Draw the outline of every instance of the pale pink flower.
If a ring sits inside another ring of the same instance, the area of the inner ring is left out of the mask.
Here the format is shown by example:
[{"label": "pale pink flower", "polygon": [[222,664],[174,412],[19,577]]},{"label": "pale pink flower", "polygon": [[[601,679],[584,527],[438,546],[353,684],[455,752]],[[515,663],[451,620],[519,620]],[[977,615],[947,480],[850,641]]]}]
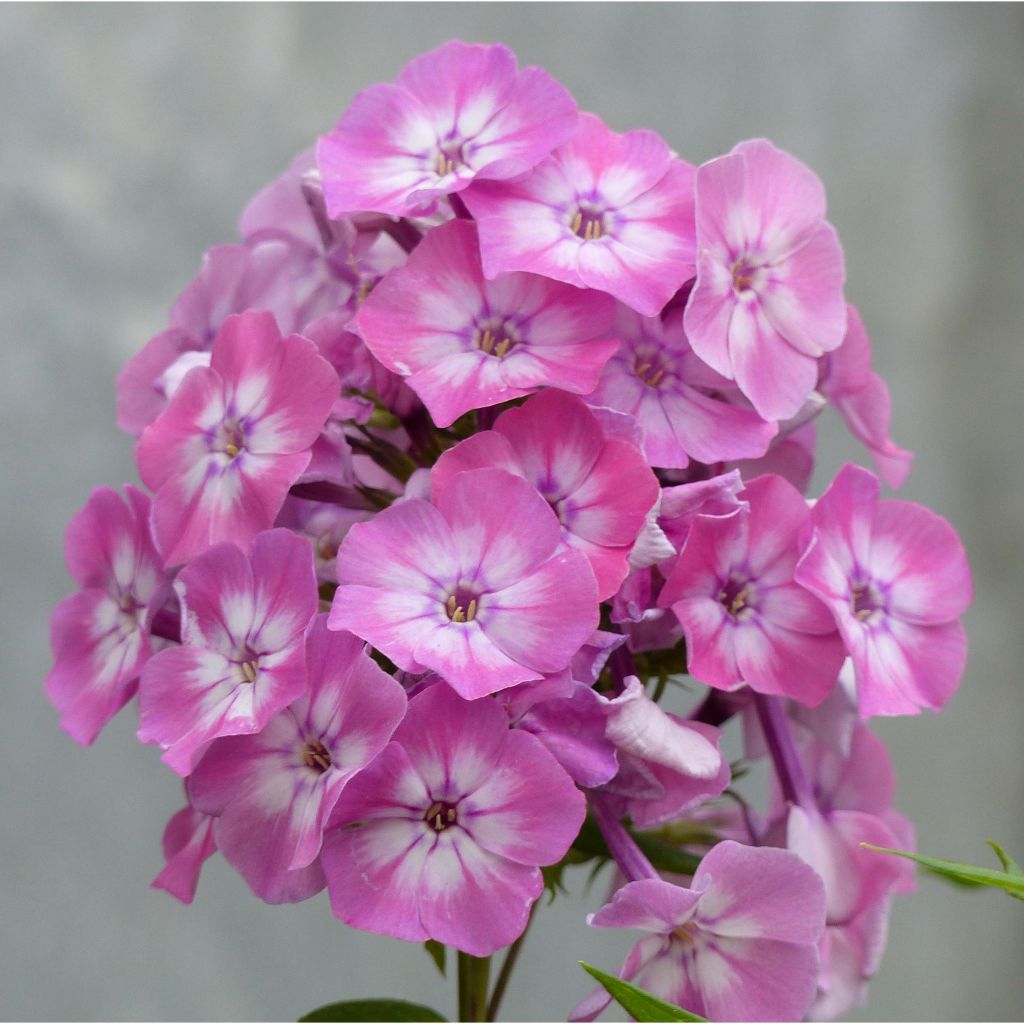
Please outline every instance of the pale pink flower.
[{"label": "pale pink flower", "polygon": [[459,472],[435,492],[435,504],[413,497],[380,512],[372,521],[352,526],[338,551],[338,586],[329,618],[330,628],[350,630],[387,655],[399,667],[410,672],[435,671],[469,700],[565,668],[599,623],[595,577],[584,554],[562,544],[560,523],[544,499],[525,480],[497,468]]},{"label": "pale pink flower", "polygon": [[513,182],[476,182],[463,199],[479,224],[484,271],[489,279],[509,271],[526,271],[611,294],[645,316],[656,316],[682,285],[693,276],[695,256],[694,197],[694,167],[676,157],[656,132],[640,129],[620,135],[610,130],[593,114],[581,114],[579,131],[524,178]]},{"label": "pale pink flower", "polygon": [[215,339],[210,366],[190,369],[165,411],[144,431],[136,451],[141,478],[155,492],[153,518],[155,536],[168,566],[179,564],[221,540],[232,540],[246,546],[259,532],[271,527],[288,491],[310,462],[310,453],[338,393],[338,378],[308,340],[297,335],[282,339],[271,313],[251,312],[228,317]]},{"label": "pale pink flower", "polygon": [[538,739],[523,730],[510,729],[506,714],[496,701],[465,702],[447,686],[434,684],[410,700],[408,714],[381,755],[349,783],[336,806],[321,856],[335,915],[353,927],[419,942],[431,938],[476,956],[486,956],[511,943],[525,928],[530,907],[544,888],[539,866],[558,862],[577,835],[586,811],[583,796]]},{"label": "pale pink flower", "polygon": [[400,216],[430,211],[444,195],[460,192],[476,179],[504,179],[522,175],[574,132],[577,122],[577,108],[569,92],[547,73],[533,66],[519,70],[515,55],[503,45],[473,45],[453,40],[409,62],[393,84],[376,84],[358,93],[337,127],[318,142],[317,155],[330,217],[355,211],[368,210]]},{"label": "pale pink flower", "polygon": [[508,274],[494,281],[484,280],[475,226],[467,221],[454,221],[432,231],[413,252],[407,264],[387,275],[363,304],[354,323],[369,349],[389,370],[401,375],[427,406],[437,426],[446,427],[465,412],[522,397],[548,384],[582,395],[592,390],[604,365],[618,344],[610,335],[614,304],[607,296],[583,291],[533,274]]},{"label": "pale pink flower", "polygon": [[822,600],[831,612],[853,661],[861,716],[916,714],[924,707],[939,711],[957,688],[966,662],[966,637],[960,618],[972,600],[972,581],[965,551],[952,526],[943,518],[917,504],[894,499],[879,501],[880,482],[873,473],[848,463],[810,512],[812,529],[795,574],[796,582]]},{"label": "pale pink flower", "polygon": [[685,327],[695,353],[715,370],[736,382],[765,420],[783,420],[795,415],[817,383],[819,356],[840,346],[846,331],[843,254],[835,230],[825,219],[825,192],[820,180],[806,166],[764,139],[739,143],[731,153],[702,165],[696,174],[697,281],[686,307]]},{"label": "pale pink flower", "polygon": [[179,574],[174,585],[182,604],[181,646],[162,650],[147,663],[140,686],[140,741],[158,743],[164,749],[163,761],[181,775],[188,775],[205,745],[219,736],[258,733],[276,713],[301,696],[307,688],[304,633],[317,608],[317,588],[309,544],[280,528],[261,534],[253,542],[250,556],[231,543],[221,543],[191,561]]}]

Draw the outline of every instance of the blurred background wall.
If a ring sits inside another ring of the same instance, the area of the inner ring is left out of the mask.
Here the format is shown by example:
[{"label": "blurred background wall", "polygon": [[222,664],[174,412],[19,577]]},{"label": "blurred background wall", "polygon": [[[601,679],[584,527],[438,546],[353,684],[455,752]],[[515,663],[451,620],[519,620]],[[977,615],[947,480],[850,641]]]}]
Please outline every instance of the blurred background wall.
[{"label": "blurred background wall", "polygon": [[[114,426],[113,379],[124,361],[156,331],[208,245],[234,239],[235,220],[246,199],[338,118],[357,89],[394,76],[408,58],[450,37],[508,43],[525,63],[542,64],[618,131],[641,126],[659,130],[684,157],[698,164],[747,137],[765,135],[811,165],[823,177],[848,260],[848,295],[861,309],[895,400],[894,437],[919,455],[904,496],[928,504],[957,524],[971,553],[978,595],[967,620],[972,651],[966,679],[946,714],[878,723],[900,773],[898,806],[917,823],[922,850],[985,862],[984,838],[995,837],[1024,859],[1024,722],[1022,581],[1024,307],[1024,12],[1018,5],[614,5],[4,6],[0,11],[0,406],[3,508],[0,641],[0,1016],[33,1019],[287,1019],[333,998],[389,993],[454,1010],[451,992],[419,948],[348,931],[331,917],[325,897],[284,909],[262,906],[222,862],[208,864],[192,909],[146,887],[162,864],[159,841],[165,819],[181,804],[180,786],[151,749],[137,745],[130,713],[119,718],[87,752],[63,736],[40,688],[49,664],[47,621],[52,604],[71,590],[60,554],[63,527],[96,485],[134,480],[132,445]],[[897,901],[887,953],[862,1019],[1018,1019],[1024,1011],[1024,906],[994,893],[964,893],[925,878],[917,894]],[[587,930],[583,918],[604,893],[578,896],[545,910],[510,990],[508,1012],[526,1020],[563,1015],[589,987],[575,959],[615,969],[633,938]],[[847,457],[862,457],[830,412],[823,420],[821,486]]]}]

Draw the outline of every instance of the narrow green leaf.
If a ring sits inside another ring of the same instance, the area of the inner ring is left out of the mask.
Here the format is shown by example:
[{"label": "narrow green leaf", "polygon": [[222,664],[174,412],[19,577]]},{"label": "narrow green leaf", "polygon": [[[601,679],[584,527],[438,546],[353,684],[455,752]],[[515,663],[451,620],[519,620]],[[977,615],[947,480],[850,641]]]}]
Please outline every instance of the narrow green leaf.
[{"label": "narrow green leaf", "polygon": [[707,1019],[666,1002],[622,979],[599,970],[584,962],[580,962],[581,966],[604,987],[607,992],[634,1018],[640,1022],[703,1022]]},{"label": "narrow green leaf", "polygon": [[1024,899],[1024,874],[1020,875],[992,870],[958,862],[948,861],[904,851],[895,850],[862,843],[864,848],[905,858],[920,864],[932,872],[965,884],[987,886],[1000,889],[1019,899]]},{"label": "narrow green leaf", "polygon": [[999,844],[992,840],[987,840],[987,844],[993,849],[1000,861],[1005,871],[1012,876],[1024,877],[1024,872],[1014,860],[1003,850]]},{"label": "narrow green leaf", "polygon": [[402,1000],[386,999],[369,999],[337,1002],[323,1006],[299,1018],[299,1022],[362,1022],[446,1022],[447,1019],[431,1008]]},{"label": "narrow green leaf", "polygon": [[441,975],[446,977],[446,959],[447,947],[443,944],[433,939],[429,939],[423,944],[425,950],[434,962]]}]

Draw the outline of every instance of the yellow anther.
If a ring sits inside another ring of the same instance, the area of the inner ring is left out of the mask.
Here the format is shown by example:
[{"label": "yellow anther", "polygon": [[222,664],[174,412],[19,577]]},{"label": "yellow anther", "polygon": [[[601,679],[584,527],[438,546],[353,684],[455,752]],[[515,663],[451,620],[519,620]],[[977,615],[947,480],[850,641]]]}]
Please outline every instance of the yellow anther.
[{"label": "yellow anther", "polygon": [[664,369],[658,369],[648,380],[648,385],[655,388],[663,377],[665,372]]},{"label": "yellow anther", "polygon": [[240,449],[232,440],[226,444],[225,449],[226,453],[232,458],[236,457],[239,453]]},{"label": "yellow anther", "polygon": [[571,229],[574,234],[579,234],[579,231],[582,224],[582,212],[578,210],[573,219],[571,225]]},{"label": "yellow anther", "polygon": [[255,660],[242,663],[241,670],[246,682],[250,683],[254,683],[256,679],[258,663]]},{"label": "yellow anther", "polygon": [[453,595],[448,598],[446,605],[447,612],[450,618],[455,616],[457,604],[455,596]]},{"label": "yellow anther", "polygon": [[451,615],[451,621],[458,623],[466,622],[466,615],[464,609],[459,605]]},{"label": "yellow anther", "polygon": [[681,940],[685,943],[693,942],[693,934],[686,928],[688,927],[684,925],[673,929],[672,934]]},{"label": "yellow anther", "polygon": [[636,375],[643,380],[646,380],[646,375],[651,368],[652,363],[647,362],[637,365],[635,368]]},{"label": "yellow anther", "polygon": [[479,346],[480,350],[487,354],[491,354],[494,348],[495,338],[493,332],[488,328],[484,330],[479,342]]},{"label": "yellow anther", "polygon": [[855,617],[860,621],[865,621],[869,619],[873,613],[874,609],[862,609],[855,612]]},{"label": "yellow anther", "polygon": [[473,621],[475,618],[477,610],[477,601],[475,598],[470,600],[466,613],[466,621]]},{"label": "yellow anther", "polygon": [[512,343],[510,339],[506,337],[495,346],[493,354],[501,359],[508,351]]}]

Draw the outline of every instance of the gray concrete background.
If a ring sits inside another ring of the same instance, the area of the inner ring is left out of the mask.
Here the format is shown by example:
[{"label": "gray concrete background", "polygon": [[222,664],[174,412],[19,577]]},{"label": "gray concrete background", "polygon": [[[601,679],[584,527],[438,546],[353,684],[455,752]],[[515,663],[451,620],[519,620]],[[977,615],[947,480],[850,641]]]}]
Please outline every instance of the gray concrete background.
[{"label": "gray concrete background", "polygon": [[[296,907],[265,908],[221,862],[208,866],[192,909],[146,887],[161,865],[159,837],[181,791],[152,749],[138,746],[126,714],[87,752],[64,737],[43,697],[49,608],[70,589],[61,560],[61,532],[93,486],[135,479],[129,442],[114,426],[113,380],[121,364],[155,331],[208,245],[230,240],[244,200],[338,118],[357,88],[393,77],[405,60],[451,36],[509,43],[524,62],[544,65],[619,131],[640,125],[658,130],[687,158],[700,163],[746,137],[766,135],[810,164],[824,178],[849,265],[849,296],[861,308],[895,399],[895,438],[919,454],[906,494],[953,519],[969,547],[977,582],[967,677],[946,715],[882,722],[900,773],[899,805],[918,825],[922,849],[984,862],[990,835],[1024,858],[1022,551],[1021,389],[1024,384],[1024,13],[1019,6],[420,5],[405,6],[4,6],[0,11],[0,420],[3,442],[2,614],[0,618],[0,1016],[33,1019],[287,1019],[333,998],[391,993],[453,1010],[451,992],[418,948],[345,930],[321,898]],[[861,1018],[1004,1019],[1024,1016],[1024,907],[995,893],[963,893],[928,880],[895,907],[889,951]],[[575,959],[615,968],[631,938],[588,931],[582,917],[600,898],[598,892],[545,910],[510,991],[509,1014],[526,1020],[559,1017],[589,988]],[[823,479],[857,450],[829,415],[823,430]]]}]

